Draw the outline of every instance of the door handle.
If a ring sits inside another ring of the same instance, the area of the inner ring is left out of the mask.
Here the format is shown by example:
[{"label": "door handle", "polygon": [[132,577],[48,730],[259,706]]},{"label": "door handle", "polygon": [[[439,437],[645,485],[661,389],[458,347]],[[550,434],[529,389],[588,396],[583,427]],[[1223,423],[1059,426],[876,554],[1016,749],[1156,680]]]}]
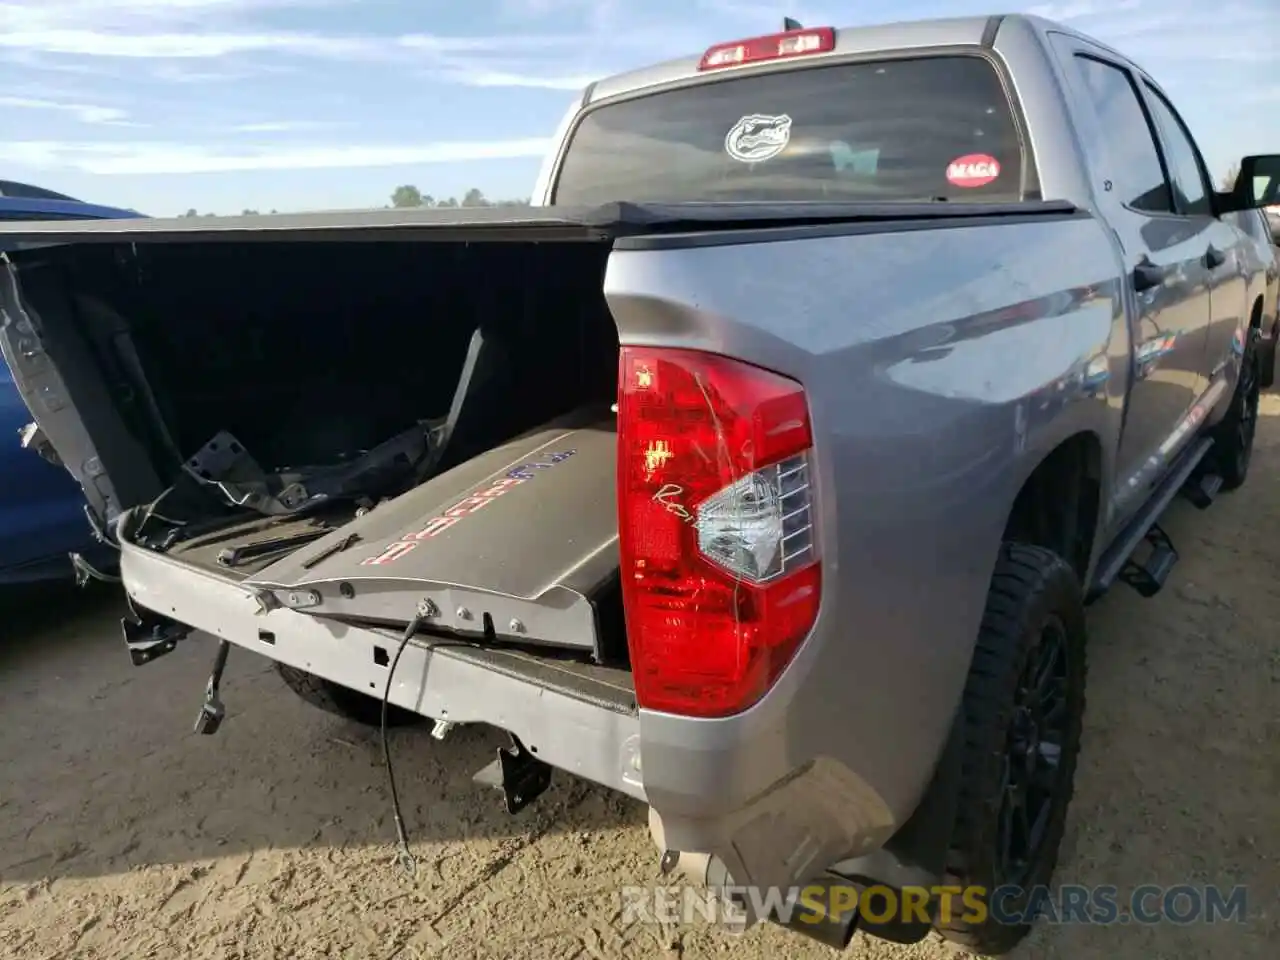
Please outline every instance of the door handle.
[{"label": "door handle", "polygon": [[1133,275],[1133,287],[1138,292],[1143,292],[1159,286],[1163,284],[1167,275],[1167,268],[1157,265],[1144,255],[1134,268]]},{"label": "door handle", "polygon": [[1225,264],[1227,258],[1225,253],[1210,245],[1205,254],[1205,262],[1209,269],[1215,269]]}]

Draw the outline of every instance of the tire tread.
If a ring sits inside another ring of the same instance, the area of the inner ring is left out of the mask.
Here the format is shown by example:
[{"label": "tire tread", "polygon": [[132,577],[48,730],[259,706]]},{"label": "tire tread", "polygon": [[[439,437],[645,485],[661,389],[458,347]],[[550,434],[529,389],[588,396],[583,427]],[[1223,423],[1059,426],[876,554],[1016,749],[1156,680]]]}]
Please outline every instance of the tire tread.
[{"label": "tire tread", "polygon": [[[1065,560],[1046,548],[1017,543],[1004,543],[998,557],[962,703],[964,728],[961,785],[954,839],[948,856],[946,883],[953,886],[990,885],[995,849],[994,832],[1000,797],[992,797],[993,783],[998,789],[1000,761],[1007,728],[1006,715],[1014,697],[1025,650],[1028,616],[1046,602],[1059,603],[1067,609],[1055,611],[1066,620],[1068,644],[1079,643],[1080,687],[1084,680],[1083,643],[1083,597],[1076,574]],[[987,955],[1005,953],[1026,936],[1027,925],[999,925],[989,918],[982,924],[965,923],[960,903],[953,902],[948,921],[934,924],[940,934],[958,946]],[[1035,866],[1031,883],[1047,883],[1054,869],[1065,824],[1065,808],[1071,797],[1083,715],[1083,689],[1076,692],[1076,708],[1069,712],[1062,786],[1063,810],[1051,823],[1042,856]],[[1045,594],[1061,593],[1056,599]]]},{"label": "tire tread", "polygon": [[[381,726],[381,699],[349,688],[295,667],[276,661],[274,667],[288,688],[307,703],[325,712],[368,726]],[[422,722],[424,717],[394,705],[388,705],[387,727],[402,727]]]}]

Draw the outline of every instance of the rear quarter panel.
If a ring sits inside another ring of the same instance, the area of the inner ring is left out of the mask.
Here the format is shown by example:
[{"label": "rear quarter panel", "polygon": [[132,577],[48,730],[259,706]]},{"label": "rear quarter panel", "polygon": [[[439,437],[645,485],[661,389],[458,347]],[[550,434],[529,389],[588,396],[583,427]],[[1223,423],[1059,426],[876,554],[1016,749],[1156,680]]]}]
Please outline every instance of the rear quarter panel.
[{"label": "rear quarter panel", "polygon": [[762,233],[676,249],[622,241],[609,264],[605,288],[623,343],[677,346],[729,355],[792,376],[806,386],[814,429],[824,588],[818,624],[776,686],[757,706],[732,719],[698,720],[641,712],[645,791],[663,822],[668,847],[717,852],[740,882],[790,882],[796,865],[748,855],[742,844],[757,842],[770,795],[788,807],[788,823],[809,821],[810,835],[777,839],[778,847],[831,846],[813,858],[857,853],[882,843],[914,809],[939,757],[962,693],[1001,536],[1018,489],[1037,464],[1063,440],[1082,431],[1102,439],[1105,490],[1129,376],[1130,348],[1111,233],[1087,216],[999,222],[953,220],[930,227],[814,229],[780,241]]}]

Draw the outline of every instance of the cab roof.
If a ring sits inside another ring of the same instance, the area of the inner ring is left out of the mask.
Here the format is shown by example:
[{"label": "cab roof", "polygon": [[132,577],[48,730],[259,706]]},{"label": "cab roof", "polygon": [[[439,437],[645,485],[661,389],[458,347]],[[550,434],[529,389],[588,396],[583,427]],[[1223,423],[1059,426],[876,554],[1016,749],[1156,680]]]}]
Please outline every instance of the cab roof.
[{"label": "cab roof", "polygon": [[[1075,30],[1041,17],[1025,14],[993,14],[985,16],[938,18],[837,28],[834,48],[828,52],[806,55],[803,59],[806,64],[829,60],[837,60],[888,51],[945,47],[990,46],[1003,25],[1016,25],[1035,34],[1054,30],[1078,36]],[[582,106],[649,88],[701,77],[708,80],[744,71],[757,72],[794,69],[797,64],[790,58],[718,69],[711,74],[698,71],[703,51],[599,79],[586,90]],[[811,29],[819,25],[804,24]],[[730,42],[737,38],[725,37]]]}]

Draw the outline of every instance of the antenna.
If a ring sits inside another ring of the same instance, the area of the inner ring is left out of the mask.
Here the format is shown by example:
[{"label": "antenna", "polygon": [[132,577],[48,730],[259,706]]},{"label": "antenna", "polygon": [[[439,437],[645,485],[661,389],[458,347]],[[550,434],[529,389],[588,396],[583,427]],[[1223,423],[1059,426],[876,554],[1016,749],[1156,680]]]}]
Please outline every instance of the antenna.
[{"label": "antenna", "polygon": [[790,17],[784,17],[784,31],[794,31],[803,29],[802,24]]}]

